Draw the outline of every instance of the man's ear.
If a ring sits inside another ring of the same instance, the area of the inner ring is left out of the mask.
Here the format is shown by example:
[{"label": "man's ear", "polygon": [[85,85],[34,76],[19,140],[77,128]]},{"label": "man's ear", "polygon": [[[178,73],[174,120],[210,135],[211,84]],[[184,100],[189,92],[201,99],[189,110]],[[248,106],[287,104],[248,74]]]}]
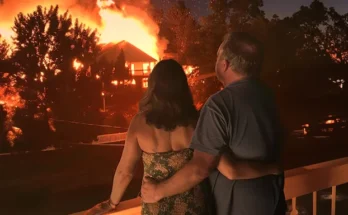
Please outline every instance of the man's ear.
[{"label": "man's ear", "polygon": [[226,72],[228,69],[230,65],[230,62],[227,60],[222,61],[225,63],[223,63],[224,69],[223,71]]}]

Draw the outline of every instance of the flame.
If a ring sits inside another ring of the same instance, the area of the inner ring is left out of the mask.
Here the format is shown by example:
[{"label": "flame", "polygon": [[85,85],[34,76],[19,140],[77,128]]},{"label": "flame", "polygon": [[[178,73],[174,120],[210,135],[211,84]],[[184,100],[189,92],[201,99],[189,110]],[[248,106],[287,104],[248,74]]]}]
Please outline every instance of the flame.
[{"label": "flame", "polygon": [[83,64],[76,59],[73,61],[73,68],[77,71],[81,70],[84,66]]},{"label": "flame", "polygon": [[25,14],[33,12],[36,8],[38,4],[48,8],[52,5],[57,5],[58,3],[60,13],[64,13],[68,9],[73,18],[78,18],[80,22],[84,23],[89,27],[93,29],[97,29],[100,34],[100,38],[99,43],[103,44],[110,43],[117,43],[126,40],[140,49],[155,59],[159,60],[167,45],[167,40],[158,38],[159,28],[157,24],[145,10],[150,1],[145,1],[137,3],[137,7],[125,4],[118,5],[112,0],[96,0],[96,11],[93,11],[86,9],[91,6],[80,0],[76,0],[70,1],[66,0],[62,1],[54,0],[41,1],[35,0],[28,0],[26,1],[21,1],[19,4],[14,1],[6,1],[0,8],[1,19],[0,28],[0,34],[11,43],[14,33],[11,28],[13,24],[14,19],[18,13],[22,12]]},{"label": "flame", "polygon": [[[101,34],[100,41],[102,43],[107,43],[112,42],[117,43],[125,40],[129,42],[137,47],[155,59],[159,60],[159,52],[157,44],[157,38],[158,30],[153,32],[152,33],[152,29],[148,28],[148,23],[144,24],[143,20],[151,20],[147,14],[142,13],[142,18],[134,17],[136,11],[141,12],[140,10],[133,7],[124,5],[121,9],[114,9],[115,3],[111,0],[97,0],[97,4],[100,10],[99,14],[102,19],[102,26],[99,30]],[[134,11],[134,13],[130,14],[131,11]]]},{"label": "flame", "polygon": [[5,131],[7,131],[7,138],[11,145],[12,147],[14,144],[14,140],[19,137],[22,133],[21,129],[14,126],[14,122],[12,120],[13,117],[17,108],[23,108],[25,103],[22,99],[19,94],[19,91],[14,87],[10,85],[6,85],[4,86],[0,86],[0,105],[4,108],[2,109],[6,112],[5,125]]},{"label": "flame", "polygon": [[111,83],[116,86],[118,85],[118,81],[117,80],[113,80]]},{"label": "flame", "polygon": [[79,4],[80,0],[69,0],[71,1],[66,0],[60,1],[62,0],[44,0],[46,1],[33,0],[17,1],[5,0],[2,5],[0,4],[1,23],[0,24],[0,34],[9,41],[11,41],[11,37],[16,36],[12,30],[12,26],[14,25],[14,20],[17,15],[21,12],[24,14],[31,13],[35,10],[38,5],[48,8],[52,5],[59,5],[60,11],[62,14],[67,10],[76,18],[78,17],[81,22],[82,20],[92,28],[97,28],[96,20],[95,22],[95,17],[91,15],[90,11],[87,11],[86,7],[83,7],[82,4]]},{"label": "flame", "polygon": [[193,74],[191,73],[199,68],[197,67],[196,67],[189,65],[184,65],[183,68],[186,74],[187,75]]}]

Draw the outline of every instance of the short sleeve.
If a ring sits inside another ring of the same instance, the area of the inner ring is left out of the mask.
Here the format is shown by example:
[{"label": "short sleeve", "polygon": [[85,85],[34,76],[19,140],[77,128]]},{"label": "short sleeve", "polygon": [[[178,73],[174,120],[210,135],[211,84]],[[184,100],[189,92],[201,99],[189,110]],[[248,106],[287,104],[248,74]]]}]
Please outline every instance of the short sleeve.
[{"label": "short sleeve", "polygon": [[198,122],[191,142],[190,148],[210,154],[215,156],[219,155],[221,150],[227,145],[228,141],[227,131],[227,126],[226,121],[216,105],[213,104],[210,99],[202,108]]}]

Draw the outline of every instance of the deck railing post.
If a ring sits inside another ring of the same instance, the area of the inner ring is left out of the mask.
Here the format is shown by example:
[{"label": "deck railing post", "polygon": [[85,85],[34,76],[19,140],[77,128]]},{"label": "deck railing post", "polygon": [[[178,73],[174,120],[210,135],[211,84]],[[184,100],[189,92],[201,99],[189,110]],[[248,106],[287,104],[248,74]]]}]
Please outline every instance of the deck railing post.
[{"label": "deck railing post", "polygon": [[317,191],[313,192],[313,215],[317,215],[317,192],[315,192]]},{"label": "deck railing post", "polygon": [[298,215],[297,205],[296,200],[297,202],[297,198],[295,197],[293,198],[292,199],[292,210],[290,214],[291,215]]},{"label": "deck railing post", "polygon": [[331,206],[331,215],[335,215],[336,213],[336,186],[332,186],[332,191]]}]

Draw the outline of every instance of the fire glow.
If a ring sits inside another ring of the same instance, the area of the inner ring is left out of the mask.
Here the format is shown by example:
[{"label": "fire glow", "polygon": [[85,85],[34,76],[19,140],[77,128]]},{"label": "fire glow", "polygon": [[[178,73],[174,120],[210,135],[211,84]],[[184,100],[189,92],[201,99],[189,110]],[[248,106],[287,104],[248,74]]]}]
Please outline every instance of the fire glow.
[{"label": "fire glow", "polygon": [[[137,47],[149,55],[159,61],[159,53],[157,41],[158,27],[154,31],[142,23],[143,18],[140,19],[127,13],[133,10],[135,13],[136,9],[126,5],[122,6],[122,8],[114,9],[116,5],[112,0],[98,0],[97,4],[99,8],[99,14],[101,18],[102,22],[102,26],[99,30],[101,34],[100,41],[102,43],[107,43],[112,42],[116,43],[125,40],[129,42]],[[143,14],[144,16],[148,16],[147,14]],[[115,30],[118,26],[119,30]],[[151,20],[149,17],[147,20]],[[127,8],[129,7],[129,11]]]},{"label": "fire glow", "polygon": [[22,130],[19,128],[14,126],[14,122],[12,120],[15,114],[16,109],[24,107],[25,102],[21,98],[18,91],[15,87],[11,86],[2,86],[4,87],[0,87],[0,105],[4,108],[2,109],[6,112],[5,125],[5,130],[7,133],[7,138],[9,142],[13,147],[14,143],[14,140],[19,136],[22,134]]},{"label": "fire glow", "polygon": [[74,69],[78,71],[79,70],[83,68],[85,66],[83,64],[76,59],[75,59],[73,63],[73,65]]},{"label": "fire glow", "polygon": [[[57,1],[51,0],[43,2],[31,0],[23,3],[23,7],[19,6],[22,4],[10,5],[11,3],[6,1],[6,5],[0,6],[0,12],[5,18],[0,24],[0,34],[7,40],[11,42],[11,37],[13,37],[14,33],[11,29],[15,16],[22,11],[24,14],[33,12],[38,4],[48,8],[51,5],[59,5],[61,14],[68,9],[73,18],[79,18],[79,21],[84,23],[91,28],[96,28],[100,35],[99,44],[116,43],[126,40],[155,59],[159,60],[167,45],[167,41],[158,37],[159,29],[158,25],[153,20],[149,14],[147,14],[144,8],[138,8],[134,6],[125,4],[118,5],[112,0],[96,0],[95,5],[96,3],[97,14],[93,15],[92,11],[88,11],[76,2],[69,3],[69,1]],[[85,15],[89,13],[89,18]]]}]

